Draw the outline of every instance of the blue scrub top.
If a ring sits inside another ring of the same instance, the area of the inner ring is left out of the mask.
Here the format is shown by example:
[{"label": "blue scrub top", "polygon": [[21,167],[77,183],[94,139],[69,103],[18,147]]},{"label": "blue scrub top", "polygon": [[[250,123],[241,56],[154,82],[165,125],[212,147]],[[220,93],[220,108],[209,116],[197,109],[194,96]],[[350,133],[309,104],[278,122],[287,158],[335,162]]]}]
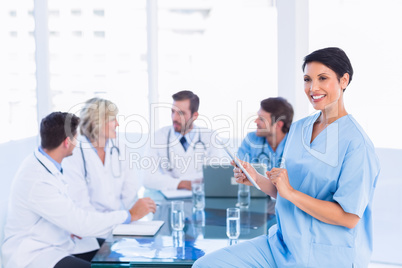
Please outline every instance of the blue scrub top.
[{"label": "blue scrub top", "polygon": [[351,115],[343,116],[331,124],[324,130],[310,143],[314,123],[321,113],[318,113],[292,124],[283,156],[288,173],[290,184],[297,190],[317,199],[336,202],[347,212],[358,215],[361,219],[355,228],[351,229],[322,222],[304,212],[278,194],[276,205],[277,224],[270,229],[268,239],[272,254],[278,267],[367,267],[373,246],[372,235],[372,199],[380,168],[373,144],[360,126]]},{"label": "blue scrub top", "polygon": [[[284,138],[279,144],[275,152],[273,150],[266,140],[266,138],[257,136],[255,132],[250,132],[243,141],[237,152],[239,158],[244,161],[251,163],[263,163],[267,165],[267,170],[270,170],[274,167],[280,167],[283,153],[287,138],[287,134]],[[264,140],[266,141],[264,146]]]}]

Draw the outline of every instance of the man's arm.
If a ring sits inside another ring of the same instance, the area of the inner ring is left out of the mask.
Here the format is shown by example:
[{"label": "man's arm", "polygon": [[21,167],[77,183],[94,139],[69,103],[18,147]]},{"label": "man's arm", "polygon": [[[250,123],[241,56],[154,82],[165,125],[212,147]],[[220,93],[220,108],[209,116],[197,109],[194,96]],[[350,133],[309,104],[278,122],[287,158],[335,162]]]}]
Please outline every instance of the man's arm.
[{"label": "man's arm", "polygon": [[174,190],[178,189],[179,183],[181,182],[180,179],[172,177],[169,173],[165,173],[167,168],[168,163],[166,156],[161,156],[158,149],[154,148],[148,147],[144,155],[150,162],[149,167],[141,167],[143,172],[142,172],[144,180],[144,186],[150,189],[161,190]]},{"label": "man's arm", "polygon": [[122,210],[107,213],[103,213],[85,210],[77,206],[69,196],[62,193],[60,189],[55,185],[47,182],[39,181],[34,184],[27,198],[27,203],[32,211],[33,211],[45,219],[59,227],[64,229],[73,234],[81,237],[90,236],[97,237],[101,237],[109,233],[114,225],[122,223],[127,219],[127,211]]}]

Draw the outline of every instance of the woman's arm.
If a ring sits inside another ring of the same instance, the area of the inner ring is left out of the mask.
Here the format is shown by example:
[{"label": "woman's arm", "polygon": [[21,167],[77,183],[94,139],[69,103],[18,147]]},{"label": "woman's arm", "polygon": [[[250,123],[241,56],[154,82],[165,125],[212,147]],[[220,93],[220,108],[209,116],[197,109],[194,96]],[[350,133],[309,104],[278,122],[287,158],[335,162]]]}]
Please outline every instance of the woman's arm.
[{"label": "woman's arm", "polygon": [[317,219],[323,222],[330,224],[343,226],[351,229],[355,227],[360,219],[357,215],[345,212],[341,206],[337,202],[325,201],[314,198],[294,189],[289,182],[287,171],[286,169],[273,168],[272,170],[267,172],[268,177],[277,190],[280,196],[288,200],[300,209]]},{"label": "woman's arm", "polygon": [[[262,175],[257,172],[252,166],[252,165],[246,162],[239,160],[240,162],[250,175],[260,187],[263,192],[270,196],[274,198],[276,198],[277,194],[277,190],[275,186],[271,183],[271,181]],[[234,178],[235,176],[237,182],[240,183],[251,186],[253,186],[252,184],[247,178],[240,168],[238,168],[234,162],[233,160],[231,163],[234,167],[233,172],[234,170]]]}]

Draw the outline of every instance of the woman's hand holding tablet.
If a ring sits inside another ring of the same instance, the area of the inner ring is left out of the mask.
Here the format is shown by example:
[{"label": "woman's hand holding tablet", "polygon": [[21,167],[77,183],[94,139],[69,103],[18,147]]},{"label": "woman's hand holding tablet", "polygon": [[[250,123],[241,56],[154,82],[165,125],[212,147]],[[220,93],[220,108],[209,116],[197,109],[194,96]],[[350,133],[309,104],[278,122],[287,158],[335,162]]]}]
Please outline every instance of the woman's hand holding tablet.
[{"label": "woman's hand holding tablet", "polygon": [[235,168],[234,169],[235,177],[237,182],[251,186],[255,186],[257,189],[261,190],[259,186],[256,182],[254,178],[255,177],[257,177],[257,172],[249,163],[245,162],[242,161],[237,158],[234,158],[231,163]]},{"label": "woman's hand holding tablet", "polygon": [[[244,174],[250,182],[251,184],[248,185],[254,185],[257,189],[261,190],[261,189],[254,179],[249,173],[242,163],[249,164],[246,162],[244,162],[238,159],[228,147],[226,146],[225,145],[219,137],[215,137],[222,146],[225,151],[229,156],[232,160],[232,164],[233,166],[237,166]],[[253,170],[255,174],[253,175],[256,175],[256,171],[255,170],[251,165],[246,165],[248,166]],[[241,183],[245,184],[244,182]]]}]

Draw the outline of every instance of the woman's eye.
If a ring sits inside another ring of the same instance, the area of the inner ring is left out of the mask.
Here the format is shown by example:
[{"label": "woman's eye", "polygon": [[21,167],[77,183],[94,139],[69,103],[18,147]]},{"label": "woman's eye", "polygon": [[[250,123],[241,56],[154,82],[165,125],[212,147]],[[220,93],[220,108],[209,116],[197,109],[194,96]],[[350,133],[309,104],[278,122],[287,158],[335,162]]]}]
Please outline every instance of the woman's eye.
[{"label": "woman's eye", "polygon": [[304,78],[304,82],[309,82],[310,80],[310,78]]},{"label": "woman's eye", "polygon": [[328,78],[324,77],[319,77],[319,80],[326,80]]}]

